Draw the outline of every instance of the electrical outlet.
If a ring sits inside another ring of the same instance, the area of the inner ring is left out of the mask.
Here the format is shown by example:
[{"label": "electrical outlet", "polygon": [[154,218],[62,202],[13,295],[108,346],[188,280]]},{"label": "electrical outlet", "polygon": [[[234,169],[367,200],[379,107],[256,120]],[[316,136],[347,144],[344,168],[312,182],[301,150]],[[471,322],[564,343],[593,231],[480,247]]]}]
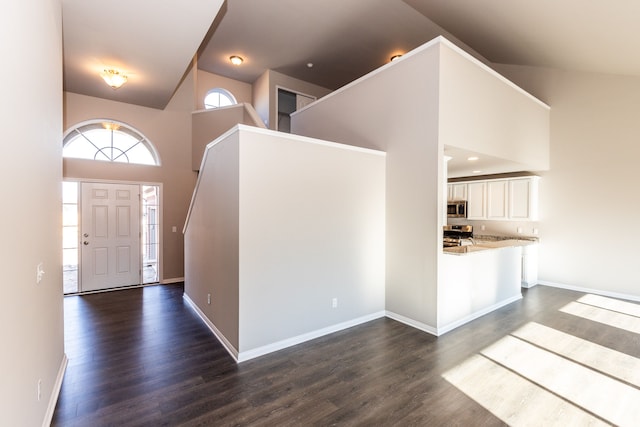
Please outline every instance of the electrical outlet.
[{"label": "electrical outlet", "polygon": [[518,234],[522,234],[523,232],[523,231],[522,227],[517,227],[517,232]]},{"label": "electrical outlet", "polygon": [[333,298],[332,301],[332,308],[334,308],[334,309],[338,307],[338,300],[337,298]]},{"label": "electrical outlet", "polygon": [[209,294],[211,293],[207,294],[207,304],[210,305],[211,303],[211,294]]},{"label": "electrical outlet", "polygon": [[39,379],[37,385],[37,400],[40,401],[42,397],[42,381],[43,380]]},{"label": "electrical outlet", "polygon": [[538,228],[533,228],[532,232],[534,235],[538,235]]}]

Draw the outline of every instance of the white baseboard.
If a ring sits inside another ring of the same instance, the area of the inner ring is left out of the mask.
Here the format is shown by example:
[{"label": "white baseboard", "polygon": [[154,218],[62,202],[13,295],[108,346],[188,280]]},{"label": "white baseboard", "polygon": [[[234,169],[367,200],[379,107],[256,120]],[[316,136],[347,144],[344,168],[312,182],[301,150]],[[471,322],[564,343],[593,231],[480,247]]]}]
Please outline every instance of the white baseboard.
[{"label": "white baseboard", "polygon": [[436,336],[438,336],[437,329],[432,326],[426,324],[412,319],[398,314],[390,311],[385,311],[386,317],[387,317],[415,328]]},{"label": "white baseboard", "polygon": [[438,336],[442,335],[450,331],[474,320],[498,309],[519,300],[523,298],[521,294],[519,294],[507,299],[501,301],[491,306],[481,310],[475,312],[461,319],[438,328],[437,333]]},{"label": "white baseboard", "polygon": [[163,279],[161,283],[164,284],[172,284],[177,283],[184,282],[184,277],[181,277],[177,278]]},{"label": "white baseboard", "polygon": [[381,311],[367,315],[323,328],[283,340],[247,351],[240,352],[238,356],[238,361],[242,362],[283,349],[333,333],[355,326],[377,319],[384,317],[386,312]]},{"label": "white baseboard", "polygon": [[68,359],[66,355],[67,354],[63,354],[63,358],[55,381],[43,422],[43,427],[46,427],[50,426],[52,421],[59,395],[61,390],[62,384],[68,363]]},{"label": "white baseboard", "polygon": [[186,293],[183,293],[183,298],[191,307],[201,319],[236,362],[239,362],[238,351],[226,338],[216,327],[211,321],[190,298]]},{"label": "white baseboard", "polygon": [[182,298],[189,304],[237,363],[240,363],[249,360],[289,347],[326,335],[386,316],[383,310],[382,311],[354,319],[324,328],[300,335],[243,352],[239,352],[216,327],[213,323],[185,293]]},{"label": "white baseboard", "polygon": [[640,301],[640,296],[636,295],[619,293],[590,288],[582,287],[547,281],[539,280],[538,284],[551,287],[586,293],[594,294],[608,297],[627,300],[634,301]]},{"label": "white baseboard", "polygon": [[440,336],[452,330],[472,321],[493,311],[518,300],[522,299],[522,295],[516,295],[516,296],[506,299],[482,310],[477,311],[461,319],[441,327],[434,328],[434,327],[398,314],[390,311],[386,311],[386,316],[394,320],[436,336]]}]

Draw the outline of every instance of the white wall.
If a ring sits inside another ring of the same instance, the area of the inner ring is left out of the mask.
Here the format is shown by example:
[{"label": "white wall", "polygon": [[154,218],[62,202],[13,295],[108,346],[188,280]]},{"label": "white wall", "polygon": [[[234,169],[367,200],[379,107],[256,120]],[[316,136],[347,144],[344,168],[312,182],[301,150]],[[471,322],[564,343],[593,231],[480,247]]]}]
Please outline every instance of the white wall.
[{"label": "white wall", "polygon": [[[385,154],[240,125],[209,145],[185,229],[186,255],[186,294],[211,322],[231,348],[231,352],[242,360],[342,327],[347,324],[382,316],[384,308],[385,208]],[[206,296],[211,293],[213,305],[207,305]],[[333,297],[338,299],[338,308],[332,308]]]},{"label": "white wall", "polygon": [[[47,423],[53,408],[58,374],[64,365],[61,252],[61,193],[62,87],[62,59],[61,6],[59,0],[35,0],[15,3],[3,8],[0,18],[0,55],[3,59],[2,72],[4,84],[0,114],[0,123],[3,130],[2,147],[3,154],[0,158],[0,196],[3,207],[0,211],[0,219],[4,227],[0,256],[3,277],[1,282],[3,297],[0,303],[0,335],[3,347],[0,357],[1,372],[0,389],[0,426],[36,426]],[[36,266],[42,262],[45,273],[42,282],[36,285]],[[41,379],[41,398],[38,402],[37,385]]]},{"label": "white wall", "polygon": [[[185,293],[214,325],[237,354],[239,347],[239,216],[239,135],[237,131],[221,136],[222,142],[209,145],[205,152],[204,167],[201,171],[189,212],[188,222],[185,227]],[[211,304],[208,304],[207,294],[211,294]]]},{"label": "white wall", "polygon": [[445,173],[442,162],[442,147],[438,145],[438,88],[440,47],[438,43],[431,43],[404,56],[401,60],[388,64],[322,99],[292,116],[292,132],[357,146],[387,151],[387,213],[386,310],[436,329],[437,261],[441,248],[442,204]]},{"label": "white wall", "polygon": [[524,170],[536,171],[549,169],[549,108],[539,101],[487,67],[482,65],[461,50],[448,44],[443,44],[441,60],[440,89],[440,140],[442,144],[504,159],[523,165]]},{"label": "white wall", "polygon": [[237,124],[243,124],[260,127],[264,126],[256,112],[250,104],[241,103],[236,105],[205,110],[196,111],[192,113],[192,167],[194,171],[198,171],[201,165],[202,160],[206,145],[213,141]]},{"label": "white wall", "polygon": [[[383,312],[385,291],[385,158],[382,153],[325,143],[296,136],[286,137],[279,133],[241,131],[240,150],[240,350],[244,352],[345,322]],[[338,298],[338,308],[332,308],[332,298]]]},{"label": "white wall", "polygon": [[152,166],[99,162],[88,160],[64,158],[64,178],[83,179],[101,179],[118,181],[151,182],[163,183],[163,227],[162,231],[163,245],[162,280],[181,280],[184,276],[184,252],[183,237],[181,233],[172,231],[173,225],[179,230],[184,223],[191,195],[196,179],[196,174],[192,169],[192,155],[191,114],[193,110],[193,73],[189,73],[166,108],[161,110],[71,93],[64,93],[64,126],[65,130],[87,120],[99,118],[107,118],[123,122],[135,128],[148,138],[158,151],[161,161],[161,167]]},{"label": "white wall", "polygon": [[495,66],[503,73],[551,106],[551,128],[550,171],[541,174],[540,187],[540,261],[539,278],[543,281],[640,299],[638,272],[638,242],[640,238],[640,229],[635,226],[640,208],[640,199],[637,195],[635,174],[640,154],[638,108],[640,104],[640,78],[515,66]]}]

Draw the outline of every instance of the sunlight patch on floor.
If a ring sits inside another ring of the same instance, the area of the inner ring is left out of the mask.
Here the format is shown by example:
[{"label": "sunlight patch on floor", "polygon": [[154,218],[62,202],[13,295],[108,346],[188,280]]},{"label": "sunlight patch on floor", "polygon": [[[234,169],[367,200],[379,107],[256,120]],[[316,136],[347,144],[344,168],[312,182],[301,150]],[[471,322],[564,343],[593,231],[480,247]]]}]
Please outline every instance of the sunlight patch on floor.
[{"label": "sunlight patch on floor", "polygon": [[574,336],[537,323],[531,322],[511,334],[516,337],[531,343],[608,375],[627,382],[640,388],[640,359],[608,348]]},{"label": "sunlight patch on floor", "polygon": [[480,353],[485,356],[576,405],[608,421],[618,425],[636,425],[640,417],[640,390],[636,388],[538,347],[511,336],[507,336],[484,350]]},{"label": "sunlight patch on floor", "polygon": [[[443,375],[445,379],[503,421],[513,426],[536,425],[603,425],[638,426],[640,418],[640,358],[623,353],[535,322],[530,322],[494,343]],[[587,295],[560,308],[562,312],[640,335],[640,305],[593,295]]]},{"label": "sunlight patch on floor", "polygon": [[480,355],[475,355],[453,369],[442,375],[445,379],[504,422],[512,426],[604,426],[609,425],[585,411],[515,373]]},{"label": "sunlight patch on floor", "polygon": [[591,305],[574,302],[570,302],[570,303],[561,308],[560,311],[583,318],[638,334],[640,334],[640,318],[632,315],[624,314],[619,312],[601,308]]},{"label": "sunlight patch on floor", "polygon": [[640,305],[632,303],[602,296],[590,294],[588,294],[578,299],[578,302],[625,314],[640,318]]}]

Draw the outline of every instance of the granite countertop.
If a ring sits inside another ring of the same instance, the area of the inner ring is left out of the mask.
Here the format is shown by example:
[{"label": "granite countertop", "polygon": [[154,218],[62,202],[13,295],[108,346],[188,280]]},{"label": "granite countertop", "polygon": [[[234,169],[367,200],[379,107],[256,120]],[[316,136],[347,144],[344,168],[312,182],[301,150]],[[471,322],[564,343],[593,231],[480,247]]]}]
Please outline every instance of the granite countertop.
[{"label": "granite countertop", "polygon": [[502,241],[509,240],[526,241],[532,243],[538,243],[539,239],[536,237],[523,236],[501,235],[479,234],[474,234],[474,239],[477,241]]},{"label": "granite countertop", "polygon": [[446,247],[443,249],[445,254],[460,255],[509,247],[520,247],[539,243],[537,238],[529,238],[511,237],[492,239],[485,239],[485,236],[478,236],[473,239],[476,244],[463,246]]}]

